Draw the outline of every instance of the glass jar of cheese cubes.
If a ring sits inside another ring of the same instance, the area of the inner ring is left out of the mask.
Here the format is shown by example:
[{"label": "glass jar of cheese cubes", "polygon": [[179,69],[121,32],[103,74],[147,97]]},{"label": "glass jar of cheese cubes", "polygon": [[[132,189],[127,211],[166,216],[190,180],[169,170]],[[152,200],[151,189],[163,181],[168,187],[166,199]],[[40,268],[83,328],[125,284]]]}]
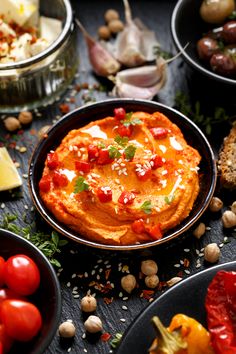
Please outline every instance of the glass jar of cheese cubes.
[{"label": "glass jar of cheese cubes", "polygon": [[69,0],[50,0],[50,7],[48,0],[4,0],[0,10],[0,112],[16,112],[24,108],[31,109],[52,103],[68,86],[72,80],[78,68],[77,37],[77,30],[73,20],[73,16],[71,6]]}]

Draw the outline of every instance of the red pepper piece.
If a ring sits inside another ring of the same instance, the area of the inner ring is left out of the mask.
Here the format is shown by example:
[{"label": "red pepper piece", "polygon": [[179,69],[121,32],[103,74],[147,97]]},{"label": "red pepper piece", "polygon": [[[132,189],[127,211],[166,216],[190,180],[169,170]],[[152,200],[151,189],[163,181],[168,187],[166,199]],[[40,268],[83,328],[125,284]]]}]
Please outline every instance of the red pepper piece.
[{"label": "red pepper piece", "polygon": [[52,178],[53,180],[54,185],[57,187],[65,187],[67,186],[69,182],[67,176],[57,171],[55,171]]},{"label": "red pepper piece", "polygon": [[132,231],[138,234],[144,233],[146,231],[144,221],[143,219],[138,219],[134,221],[131,225],[131,227]]},{"label": "red pepper piece", "polygon": [[160,224],[157,224],[153,226],[154,227],[149,228],[146,230],[149,234],[153,240],[158,240],[162,238],[163,234],[161,229]]},{"label": "red pepper piece", "polygon": [[112,191],[110,187],[100,187],[97,191],[97,195],[100,201],[101,202],[103,203],[112,201]]},{"label": "red pepper piece", "polygon": [[89,163],[85,161],[75,161],[75,166],[76,170],[78,170],[85,173],[89,173],[91,168],[91,167],[90,163]]},{"label": "red pepper piece", "polygon": [[98,158],[99,154],[99,150],[97,146],[92,144],[88,145],[88,160],[90,161],[94,161]]},{"label": "red pepper piece", "polygon": [[101,165],[105,165],[110,163],[114,160],[109,157],[109,153],[108,149],[103,149],[99,150],[99,155],[97,160],[97,164]]},{"label": "red pepper piece", "polygon": [[41,179],[39,183],[40,192],[41,191],[46,193],[49,192],[51,184],[51,177],[48,175],[44,175]]},{"label": "red pepper piece", "polygon": [[121,123],[118,127],[117,131],[120,136],[123,137],[130,137],[132,134],[132,127],[131,125],[127,126],[126,126],[122,124]]},{"label": "red pepper piece", "polygon": [[136,174],[139,180],[142,181],[146,181],[150,178],[152,174],[152,170],[150,168],[146,168],[144,167],[140,169],[137,170],[139,171],[136,171]]},{"label": "red pepper piece", "polygon": [[126,112],[124,108],[120,107],[121,108],[115,108],[114,111],[114,115],[117,120],[124,120],[126,116]]},{"label": "red pepper piece", "polygon": [[166,138],[168,134],[168,130],[166,128],[160,127],[153,127],[155,128],[151,128],[150,131],[154,138],[157,139],[161,139]]},{"label": "red pepper piece", "polygon": [[157,170],[156,169],[163,166],[163,164],[164,164],[162,159],[161,156],[157,155],[154,155],[151,160],[150,163],[152,167],[153,170]]},{"label": "red pepper piece", "polygon": [[207,292],[205,303],[207,314],[208,329],[210,333],[212,341],[212,346],[216,354],[236,354],[236,272],[219,271],[215,276],[209,286]]},{"label": "red pepper piece", "polygon": [[56,152],[51,152],[47,154],[47,165],[50,170],[52,170],[56,169],[59,165],[59,161],[58,156]]},{"label": "red pepper piece", "polygon": [[111,337],[111,334],[110,334],[106,332],[107,333],[103,333],[100,338],[103,342],[107,342]]},{"label": "red pepper piece", "polygon": [[134,193],[125,191],[123,192],[122,192],[118,200],[118,202],[124,205],[129,205],[133,203],[135,198],[136,197]]}]

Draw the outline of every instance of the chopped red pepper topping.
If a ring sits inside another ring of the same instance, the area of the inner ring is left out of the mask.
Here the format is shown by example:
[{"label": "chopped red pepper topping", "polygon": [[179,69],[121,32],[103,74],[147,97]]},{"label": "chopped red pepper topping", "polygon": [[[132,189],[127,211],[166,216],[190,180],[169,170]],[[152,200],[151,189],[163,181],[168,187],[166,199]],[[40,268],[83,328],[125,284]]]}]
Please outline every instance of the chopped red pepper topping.
[{"label": "chopped red pepper topping", "polygon": [[154,155],[151,160],[150,163],[152,167],[153,170],[157,170],[156,169],[163,166],[163,164],[164,164],[162,159],[161,156],[157,155]]},{"label": "chopped red pepper topping", "polygon": [[138,219],[134,221],[131,225],[131,227],[133,231],[134,232],[138,234],[144,233],[146,231],[144,221],[143,219]]},{"label": "chopped red pepper topping", "polygon": [[111,338],[111,334],[110,334],[106,332],[107,333],[103,333],[100,338],[102,338],[100,339],[104,342],[106,342]]},{"label": "chopped red pepper topping", "polygon": [[89,173],[91,168],[91,166],[89,162],[83,161],[75,161],[75,166],[76,170],[78,170],[85,173]]},{"label": "chopped red pepper topping", "polygon": [[95,161],[99,155],[99,150],[97,146],[92,144],[91,144],[89,145],[88,146],[88,160],[91,161]]},{"label": "chopped red pepper topping", "polygon": [[99,151],[99,155],[97,160],[97,164],[101,165],[105,165],[110,163],[114,160],[110,158],[108,149],[102,149],[100,150]]},{"label": "chopped red pepper topping", "polygon": [[124,108],[120,107],[121,108],[115,108],[114,111],[114,115],[117,120],[124,120],[126,116],[126,112]]},{"label": "chopped red pepper topping", "polygon": [[47,154],[47,164],[48,168],[52,170],[56,169],[59,165],[59,161],[58,156],[56,152],[51,152]]},{"label": "chopped red pepper topping", "polygon": [[162,238],[163,234],[161,229],[160,224],[157,224],[153,226],[154,227],[148,228],[146,229],[149,234],[153,240],[158,240]]},{"label": "chopped red pepper topping", "polygon": [[152,174],[152,170],[149,168],[144,167],[142,168],[137,170],[136,173],[137,176],[140,181],[144,181],[148,180],[151,176]]},{"label": "chopped red pepper topping", "polygon": [[47,192],[49,192],[51,184],[51,177],[48,175],[44,175],[41,179],[39,183],[40,192],[41,191],[46,193]]},{"label": "chopped red pepper topping", "polygon": [[100,201],[101,202],[103,203],[112,201],[112,191],[110,187],[100,187],[97,191],[97,195]]},{"label": "chopped red pepper topping", "polygon": [[151,128],[150,131],[154,138],[157,139],[162,139],[167,137],[168,133],[168,129],[161,127],[153,127],[155,128]]},{"label": "chopped red pepper topping", "polygon": [[70,110],[70,108],[68,104],[64,103],[60,104],[59,107],[60,111],[64,114],[68,113]]},{"label": "chopped red pepper topping", "polygon": [[131,125],[127,126],[126,126],[122,124],[121,123],[118,127],[117,131],[120,136],[123,137],[130,137],[132,134],[132,127]]},{"label": "chopped red pepper topping", "polygon": [[52,178],[53,180],[54,185],[57,187],[63,187],[67,186],[69,182],[67,176],[57,171],[55,171]]},{"label": "chopped red pepper topping", "polygon": [[133,203],[135,198],[136,197],[134,193],[125,191],[123,192],[122,192],[118,200],[118,202],[124,205],[129,205]]}]

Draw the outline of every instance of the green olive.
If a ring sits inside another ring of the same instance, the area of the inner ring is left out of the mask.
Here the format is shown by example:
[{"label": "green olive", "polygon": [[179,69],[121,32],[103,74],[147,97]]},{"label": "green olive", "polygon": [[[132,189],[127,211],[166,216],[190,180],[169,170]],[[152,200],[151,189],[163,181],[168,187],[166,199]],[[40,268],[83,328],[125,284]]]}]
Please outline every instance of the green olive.
[{"label": "green olive", "polygon": [[208,23],[216,24],[221,23],[233,12],[235,8],[235,4],[234,0],[204,0],[201,5],[200,10],[200,14],[203,20]]}]

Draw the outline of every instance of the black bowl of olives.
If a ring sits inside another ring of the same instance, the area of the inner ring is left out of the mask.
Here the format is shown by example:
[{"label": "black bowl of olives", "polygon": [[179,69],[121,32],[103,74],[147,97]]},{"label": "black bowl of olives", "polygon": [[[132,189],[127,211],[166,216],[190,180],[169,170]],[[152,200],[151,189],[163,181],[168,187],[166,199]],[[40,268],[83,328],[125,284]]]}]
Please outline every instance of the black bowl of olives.
[{"label": "black bowl of olives", "polygon": [[194,69],[211,79],[214,79],[224,84],[236,86],[236,4],[235,0],[179,0],[176,5],[172,14],[171,23],[171,30],[174,41],[178,51],[182,53],[184,58]]}]

